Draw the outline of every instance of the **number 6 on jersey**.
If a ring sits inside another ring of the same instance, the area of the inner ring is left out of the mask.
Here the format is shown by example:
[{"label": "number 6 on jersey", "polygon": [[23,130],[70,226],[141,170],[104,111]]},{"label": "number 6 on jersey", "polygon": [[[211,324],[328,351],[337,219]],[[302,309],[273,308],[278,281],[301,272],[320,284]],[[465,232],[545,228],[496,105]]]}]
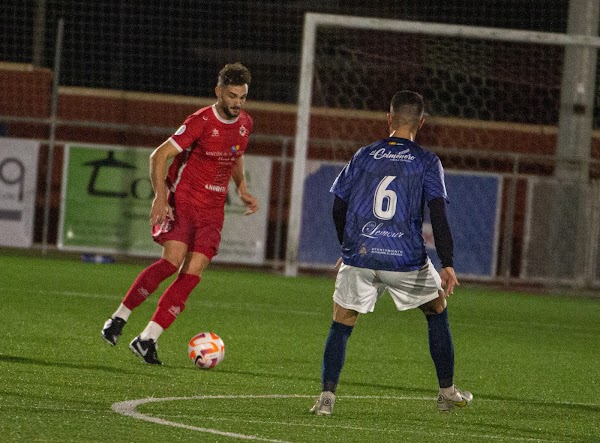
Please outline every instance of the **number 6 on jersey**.
[{"label": "number 6 on jersey", "polygon": [[397,176],[385,176],[378,185],[375,194],[373,204],[373,214],[379,219],[384,220],[388,220],[392,219],[396,211],[397,199],[396,193],[392,189],[387,189],[390,184]]}]

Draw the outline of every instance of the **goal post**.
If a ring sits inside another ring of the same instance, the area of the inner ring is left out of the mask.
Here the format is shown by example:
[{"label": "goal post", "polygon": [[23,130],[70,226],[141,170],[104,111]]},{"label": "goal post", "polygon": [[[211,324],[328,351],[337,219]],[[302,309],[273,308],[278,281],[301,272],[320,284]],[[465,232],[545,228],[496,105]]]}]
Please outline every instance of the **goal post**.
[{"label": "goal post", "polygon": [[[519,30],[434,23],[313,13],[307,13],[304,20],[298,99],[292,184],[286,248],[285,275],[296,276],[299,268],[299,249],[307,155],[310,142],[311,113],[316,109],[313,99],[315,95],[313,90],[316,75],[315,62],[315,54],[319,47],[318,33],[327,30],[342,32],[372,31],[378,33],[386,33],[423,38],[461,39],[461,41],[495,42],[531,45],[536,47],[545,46],[555,46],[558,53],[568,47],[600,48],[600,37],[588,35],[577,35]],[[349,115],[354,111],[365,111],[369,108],[356,108],[339,103],[332,107],[346,110]],[[562,55],[551,61],[562,67]],[[543,60],[543,51],[536,48],[538,60]],[[513,123],[527,123],[524,121],[504,120],[498,117],[497,121],[509,121]],[[338,40],[347,37],[335,34],[330,40]],[[466,114],[457,118],[478,118]],[[376,110],[382,113],[382,119],[385,107],[380,107]],[[550,124],[555,125],[558,120],[551,119]],[[328,107],[327,102],[319,105]],[[560,111],[557,105],[556,114]]]},{"label": "goal post", "polygon": [[301,68],[299,85],[296,130],[294,146],[294,157],[290,206],[288,222],[286,252],[285,276],[296,276],[298,271],[298,262],[300,231],[300,226],[304,193],[304,184],[308,146],[310,118],[310,111],[312,102],[313,68],[315,51],[316,33],[318,20],[314,20],[320,15],[308,13],[305,17],[302,43]]}]

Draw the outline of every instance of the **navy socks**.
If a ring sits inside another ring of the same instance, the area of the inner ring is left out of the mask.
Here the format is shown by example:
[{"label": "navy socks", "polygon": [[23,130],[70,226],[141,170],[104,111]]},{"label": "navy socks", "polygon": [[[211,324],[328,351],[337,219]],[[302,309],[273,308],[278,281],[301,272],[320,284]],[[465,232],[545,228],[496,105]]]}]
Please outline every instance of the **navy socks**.
[{"label": "navy socks", "polygon": [[[441,313],[427,316],[430,353],[435,366],[440,388],[446,388],[453,386],[454,364],[454,350],[449,325],[447,308]],[[335,392],[345,360],[347,342],[354,327],[333,321],[325,345],[322,368],[322,383],[323,391]]]},{"label": "navy socks", "polygon": [[426,316],[428,323],[428,329],[430,353],[435,366],[440,388],[451,387],[453,383],[454,367],[454,350],[449,326],[447,308],[442,313]]},{"label": "navy socks", "polygon": [[335,391],[345,359],[347,341],[353,329],[353,326],[349,326],[333,321],[326,342],[324,352],[322,370],[322,377],[323,391],[328,391],[335,392]]}]

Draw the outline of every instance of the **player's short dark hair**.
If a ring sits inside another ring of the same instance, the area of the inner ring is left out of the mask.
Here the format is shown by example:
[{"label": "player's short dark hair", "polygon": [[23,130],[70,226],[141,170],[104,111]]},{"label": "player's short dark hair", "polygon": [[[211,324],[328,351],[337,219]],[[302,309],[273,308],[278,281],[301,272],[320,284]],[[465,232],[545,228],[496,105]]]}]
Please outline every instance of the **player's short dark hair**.
[{"label": "player's short dark hair", "polygon": [[235,63],[227,64],[223,67],[219,73],[218,80],[218,86],[235,85],[241,85],[250,84],[251,80],[251,74],[249,70],[242,64],[238,62]]},{"label": "player's short dark hair", "polygon": [[400,90],[393,97],[390,104],[390,113],[392,116],[393,121],[402,125],[416,125],[424,115],[424,109],[425,109],[423,97],[417,92],[406,90]]}]

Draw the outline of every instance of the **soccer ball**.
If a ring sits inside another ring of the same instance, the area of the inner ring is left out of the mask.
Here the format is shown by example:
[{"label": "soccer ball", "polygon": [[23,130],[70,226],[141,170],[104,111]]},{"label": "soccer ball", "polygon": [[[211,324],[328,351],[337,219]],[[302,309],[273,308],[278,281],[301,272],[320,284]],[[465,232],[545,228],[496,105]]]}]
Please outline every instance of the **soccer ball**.
[{"label": "soccer ball", "polygon": [[223,340],[216,334],[211,332],[202,332],[193,337],[190,341],[188,347],[188,353],[189,357],[194,363],[198,367],[202,369],[210,369],[214,367],[223,360],[225,353],[225,348]]}]

